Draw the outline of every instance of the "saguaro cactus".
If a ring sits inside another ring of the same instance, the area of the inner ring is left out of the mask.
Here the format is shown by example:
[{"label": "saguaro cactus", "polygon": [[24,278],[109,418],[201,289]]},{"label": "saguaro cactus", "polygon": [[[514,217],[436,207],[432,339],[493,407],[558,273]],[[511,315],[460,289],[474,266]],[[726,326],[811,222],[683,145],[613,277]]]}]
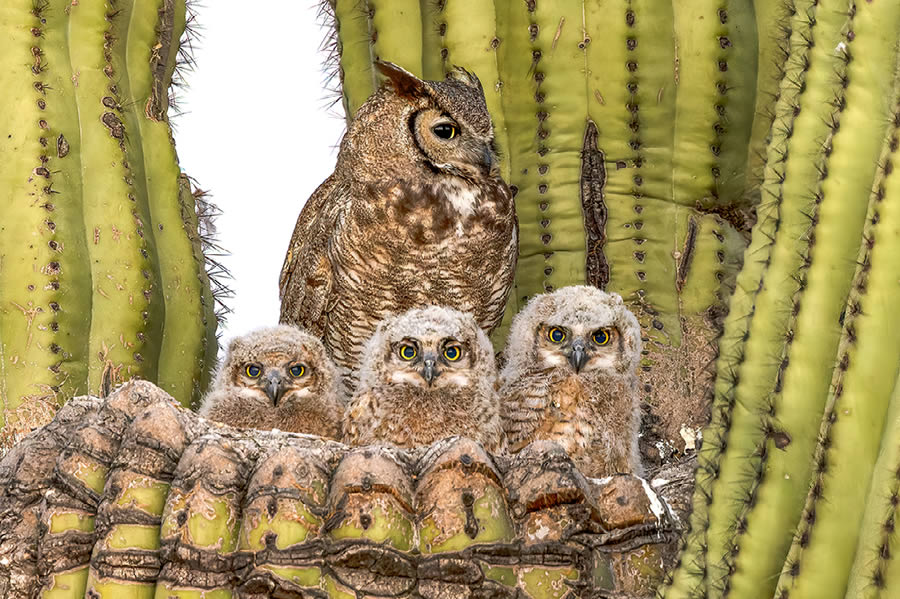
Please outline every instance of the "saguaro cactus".
[{"label": "saguaro cactus", "polygon": [[629,474],[602,480],[585,480],[558,445],[537,443],[510,459],[490,456],[474,441],[453,437],[413,452],[374,447],[354,449],[307,435],[237,430],[196,418],[151,383],[129,382],[104,401],[80,397],[61,409],[52,423],[30,435],[0,462],[0,599],[102,597],[322,597],[387,596],[403,598],[489,597],[531,599],[559,599],[573,596],[646,596],[673,530],[667,511],[647,485]]},{"label": "saguaro cactus", "polygon": [[898,253],[900,194],[894,166],[900,137],[900,7],[895,3],[812,0],[793,4],[786,61],[767,150],[762,202],[722,338],[712,422],[705,432],[697,477],[691,535],[666,597],[871,597],[891,595],[891,545],[897,493],[895,405],[900,367],[900,319],[894,305],[900,286]]},{"label": "saguaro cactus", "polygon": [[[325,8],[333,14],[344,101],[348,119],[378,83],[370,63],[377,58],[393,61],[427,78],[440,78],[455,64],[476,72],[484,86],[504,164],[504,175],[515,190],[521,236],[516,286],[509,304],[510,315],[532,294],[574,283],[590,283],[622,295],[640,318],[647,340],[642,369],[647,403],[654,408],[664,439],[680,450],[704,422],[708,365],[714,360],[713,339],[743,251],[752,214],[751,195],[745,191],[751,147],[759,147],[766,130],[764,116],[750,139],[755,112],[758,45],[753,7],[748,0],[626,0],[591,2],[560,0],[329,0]],[[664,441],[654,451],[671,452]]]},{"label": "saguaro cactus", "polygon": [[198,397],[215,355],[215,318],[198,226],[197,199],[178,169],[168,121],[169,91],[186,22],[185,0],[74,2],[66,0],[11,0],[0,7],[0,199],[0,398],[5,436],[46,422],[58,404],[79,393],[98,393],[133,376],[156,381],[186,404]]}]

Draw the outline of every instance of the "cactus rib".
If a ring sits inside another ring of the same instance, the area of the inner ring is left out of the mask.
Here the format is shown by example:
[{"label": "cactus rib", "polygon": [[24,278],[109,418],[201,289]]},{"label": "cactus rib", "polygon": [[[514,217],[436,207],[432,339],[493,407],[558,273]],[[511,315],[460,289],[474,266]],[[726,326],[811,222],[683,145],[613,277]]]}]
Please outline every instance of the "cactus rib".
[{"label": "cactus rib", "polygon": [[367,0],[333,0],[335,20],[339,41],[341,81],[344,107],[348,120],[354,115],[359,107],[377,87],[373,65],[371,50],[370,18]]},{"label": "cactus rib", "polygon": [[172,200],[180,195],[179,171],[166,115],[172,64],[178,49],[177,42],[183,32],[185,8],[183,0],[158,0],[154,2],[123,3],[113,23],[119,41],[113,45],[116,68],[128,74],[119,80],[119,91],[126,96],[124,112],[128,129],[139,134],[126,139],[130,163],[139,181],[140,197],[147,202],[165,311],[157,377],[158,384],[186,405],[200,400],[194,382],[200,378],[203,364],[195,358],[203,353],[205,332],[200,298],[202,294],[201,280],[194,276],[191,242],[185,233],[180,203]]}]

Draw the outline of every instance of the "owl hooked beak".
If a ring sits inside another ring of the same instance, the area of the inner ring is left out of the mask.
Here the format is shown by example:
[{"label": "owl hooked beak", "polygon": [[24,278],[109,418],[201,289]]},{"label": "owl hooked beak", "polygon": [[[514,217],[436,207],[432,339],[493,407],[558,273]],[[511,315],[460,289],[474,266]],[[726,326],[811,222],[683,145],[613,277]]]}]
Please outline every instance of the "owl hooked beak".
[{"label": "owl hooked beak", "polygon": [[434,355],[426,355],[423,361],[423,366],[419,374],[426,380],[428,386],[431,386],[434,380],[442,373],[437,369],[435,357]]},{"label": "owl hooked beak", "polygon": [[588,357],[585,351],[585,344],[583,340],[577,338],[573,343],[567,356],[569,362],[573,367],[577,374],[583,368],[587,361]]},{"label": "owl hooked beak", "polygon": [[489,175],[493,172],[494,166],[493,150],[488,146],[485,146],[482,151],[483,152],[482,159],[483,172],[487,175]]},{"label": "owl hooked beak", "polygon": [[285,388],[281,374],[278,371],[273,370],[266,373],[263,380],[263,387],[267,396],[273,401],[273,405],[277,406],[278,402],[285,392]]}]

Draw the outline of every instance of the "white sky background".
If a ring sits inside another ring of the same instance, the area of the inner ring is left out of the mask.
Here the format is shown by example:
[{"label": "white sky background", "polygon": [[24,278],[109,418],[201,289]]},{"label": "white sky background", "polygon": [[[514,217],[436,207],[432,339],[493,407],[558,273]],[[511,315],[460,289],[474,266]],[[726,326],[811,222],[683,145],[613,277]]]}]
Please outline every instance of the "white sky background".
[{"label": "white sky background", "polygon": [[176,146],[182,170],[196,179],[202,189],[208,190],[222,214],[216,221],[219,244],[231,254],[220,259],[231,272],[234,297],[227,302],[232,311],[224,326],[222,342],[257,327],[277,324],[279,312],[278,278],[291,233],[303,203],[334,168],[337,146],[344,129],[343,112],[340,104],[327,108],[334,96],[325,90],[324,52],[318,51],[326,32],[318,25],[316,0],[264,0],[253,3],[209,0],[196,8],[200,38],[193,41],[195,69],[185,75],[187,86],[178,91],[178,108],[184,113],[173,119]]}]

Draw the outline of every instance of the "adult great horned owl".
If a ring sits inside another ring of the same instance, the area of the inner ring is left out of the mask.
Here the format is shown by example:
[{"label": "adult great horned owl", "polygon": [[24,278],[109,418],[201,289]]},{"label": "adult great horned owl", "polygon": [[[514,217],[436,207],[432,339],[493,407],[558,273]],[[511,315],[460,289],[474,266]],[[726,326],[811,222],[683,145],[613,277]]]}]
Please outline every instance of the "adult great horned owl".
[{"label": "adult great horned owl", "polygon": [[280,326],[260,329],[232,340],[228,346],[224,361],[217,372],[216,377],[199,410],[201,416],[240,428],[273,429],[317,435],[339,440],[341,419],[345,405],[341,391],[339,374],[318,339],[292,326]]},{"label": "adult great horned owl", "polygon": [[388,318],[381,322],[364,349],[359,387],[347,408],[344,420],[344,442],[353,445],[384,443],[402,447],[426,445],[451,435],[464,435],[480,442],[494,452],[502,447],[502,431],[496,387],[496,367],[490,341],[471,316],[450,308],[431,306]]},{"label": "adult great horned owl", "polygon": [[517,226],[511,193],[499,175],[491,121],[478,78],[462,69],[453,70],[444,82],[423,81],[392,63],[377,64],[388,81],[358,111],[342,141],[335,171],[314,193],[300,212],[283,267],[280,281],[281,321],[297,324],[320,336],[337,364],[349,374],[348,383],[353,388],[361,349],[381,319],[391,314],[426,305],[447,305],[473,314],[479,326],[489,332],[500,323],[513,277],[517,254]]},{"label": "adult great horned owl", "polygon": [[642,473],[638,444],[640,417],[637,369],[641,350],[640,327],[635,317],[624,305],[621,297],[589,286],[571,286],[533,297],[514,320],[504,353],[506,361],[500,375],[500,395],[504,427],[511,451],[518,451],[533,440],[546,439],[561,443],[585,475],[599,477],[621,472]]}]

